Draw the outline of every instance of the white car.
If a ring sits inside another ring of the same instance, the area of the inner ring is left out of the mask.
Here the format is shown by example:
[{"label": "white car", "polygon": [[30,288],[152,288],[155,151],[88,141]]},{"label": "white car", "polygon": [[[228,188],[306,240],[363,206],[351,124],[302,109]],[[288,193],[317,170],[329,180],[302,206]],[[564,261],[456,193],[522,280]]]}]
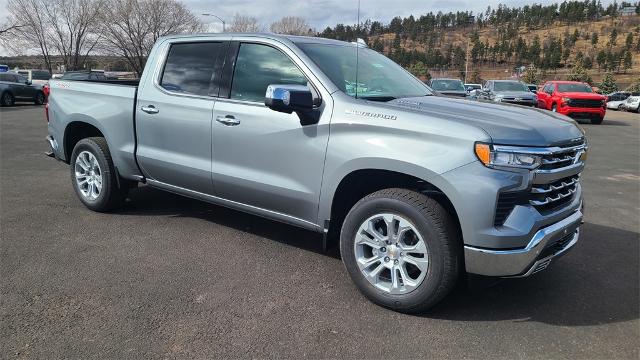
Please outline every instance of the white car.
[{"label": "white car", "polygon": [[615,110],[619,110],[623,109],[621,107],[625,102],[627,100],[617,100],[615,101],[610,101],[606,103],[607,110],[608,109]]},{"label": "white car", "polygon": [[627,98],[627,99],[621,107],[620,109],[624,109],[623,108],[627,111],[635,112],[639,112],[640,100],[640,95],[635,95]]}]

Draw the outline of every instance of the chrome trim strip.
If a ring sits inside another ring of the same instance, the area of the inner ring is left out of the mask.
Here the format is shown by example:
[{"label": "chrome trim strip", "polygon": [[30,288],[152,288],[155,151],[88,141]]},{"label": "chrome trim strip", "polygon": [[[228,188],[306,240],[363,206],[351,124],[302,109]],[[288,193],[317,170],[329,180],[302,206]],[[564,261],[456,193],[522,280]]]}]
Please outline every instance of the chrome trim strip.
[{"label": "chrome trim strip", "polygon": [[557,194],[557,197],[546,197],[544,201],[531,200],[529,201],[531,205],[538,206],[545,205],[562,199],[568,197],[572,196],[576,191],[575,189],[568,189],[568,193],[561,193]]},{"label": "chrome trim strip", "polygon": [[538,187],[532,187],[531,192],[531,193],[536,194],[543,194],[562,189],[566,187],[568,187],[578,183],[579,182],[579,178],[573,177],[569,183],[562,181],[560,185],[556,186],[550,183],[548,188]]},{"label": "chrome trim strip", "polygon": [[493,145],[493,148],[498,151],[504,152],[515,153],[522,153],[539,155],[543,156],[548,155],[560,154],[569,152],[582,150],[587,148],[587,144],[583,143],[582,144],[570,147],[563,148],[561,147],[521,147],[515,146],[497,145]]},{"label": "chrome trim strip", "polygon": [[578,162],[578,163],[568,166],[560,168],[547,170],[542,170],[538,169],[534,171],[533,184],[548,184],[558,180],[564,178],[576,175],[582,172],[584,168],[584,162]]}]

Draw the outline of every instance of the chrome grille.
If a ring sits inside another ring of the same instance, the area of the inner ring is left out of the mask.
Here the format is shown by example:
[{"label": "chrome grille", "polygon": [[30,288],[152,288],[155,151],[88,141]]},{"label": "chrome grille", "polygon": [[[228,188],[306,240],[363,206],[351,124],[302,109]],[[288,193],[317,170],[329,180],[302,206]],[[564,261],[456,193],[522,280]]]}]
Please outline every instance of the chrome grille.
[{"label": "chrome grille", "polygon": [[579,175],[573,175],[575,176],[566,177],[549,184],[540,184],[534,185],[531,189],[531,195],[529,201],[529,203],[541,212],[545,212],[559,207],[566,204],[572,200],[573,196],[577,190],[577,186],[579,182]]},{"label": "chrome grille", "polygon": [[582,156],[587,150],[586,144],[582,141],[569,145],[544,148],[526,148],[526,152],[539,155],[542,159],[541,165],[533,171],[533,178],[531,188],[523,190],[501,193],[497,199],[494,226],[502,226],[517,204],[532,206],[543,215],[560,210],[572,202],[579,187],[581,172],[584,166]]}]

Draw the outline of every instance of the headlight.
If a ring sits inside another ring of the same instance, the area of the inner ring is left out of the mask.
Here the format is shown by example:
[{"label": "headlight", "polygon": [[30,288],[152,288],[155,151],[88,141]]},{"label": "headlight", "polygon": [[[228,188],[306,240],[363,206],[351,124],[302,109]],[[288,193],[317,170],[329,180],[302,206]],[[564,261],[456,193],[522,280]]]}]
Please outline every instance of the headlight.
[{"label": "headlight", "polygon": [[562,97],[562,102],[566,104],[568,104],[571,100],[571,98],[568,98],[564,97],[563,99]]},{"label": "headlight", "polygon": [[491,145],[484,143],[475,143],[475,153],[479,160],[487,167],[507,167],[531,169],[538,167],[541,163],[541,156],[524,152],[519,152],[517,147],[500,146],[498,150]]},{"label": "headlight", "polygon": [[494,99],[494,101],[498,102],[502,102],[503,98],[503,96],[501,95],[496,95]]}]

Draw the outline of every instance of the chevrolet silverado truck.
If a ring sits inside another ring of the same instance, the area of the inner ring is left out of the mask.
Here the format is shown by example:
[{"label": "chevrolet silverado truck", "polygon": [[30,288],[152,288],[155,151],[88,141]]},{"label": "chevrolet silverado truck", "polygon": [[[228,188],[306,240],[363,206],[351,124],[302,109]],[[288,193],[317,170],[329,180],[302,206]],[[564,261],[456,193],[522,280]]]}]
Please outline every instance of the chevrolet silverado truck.
[{"label": "chevrolet silverado truck", "polygon": [[593,124],[600,124],[603,122],[606,112],[607,97],[594,92],[589,84],[581,82],[569,81],[549,81],[543,85],[542,90],[538,92],[538,107],[565,115],[575,119],[582,119],[589,120]]},{"label": "chevrolet silverado truck", "polygon": [[52,80],[47,110],[49,155],[69,164],[71,181],[80,201],[89,209],[102,212],[118,209],[130,189],[141,184],[228,207],[325,234],[324,239],[338,239],[343,264],[358,289],[373,302],[405,313],[423,312],[444,298],[464,273],[498,277],[526,277],[545,269],[552,260],[576,245],[582,217],[581,173],[585,164],[587,145],[583,131],[568,117],[532,108],[435,96],[430,88],[389,59],[362,44],[316,38],[258,34],[174,35],[156,41],[139,82]]}]

